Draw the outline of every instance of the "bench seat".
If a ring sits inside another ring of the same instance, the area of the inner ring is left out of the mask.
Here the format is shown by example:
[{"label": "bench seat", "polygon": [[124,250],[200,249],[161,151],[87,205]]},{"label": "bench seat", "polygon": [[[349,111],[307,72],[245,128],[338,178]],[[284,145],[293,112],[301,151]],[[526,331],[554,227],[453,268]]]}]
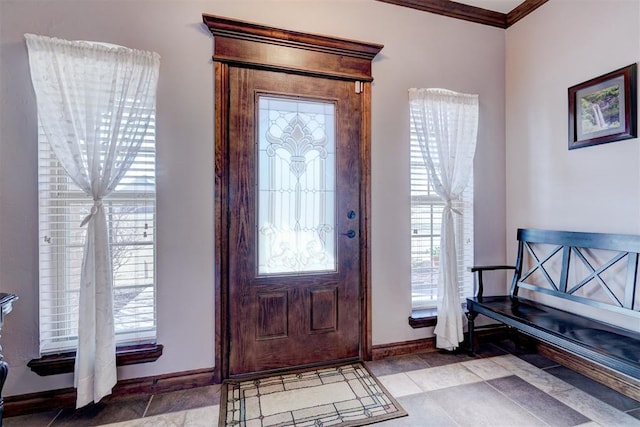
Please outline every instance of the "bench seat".
[{"label": "bench seat", "polygon": [[467,299],[468,310],[482,314],[551,344],[559,346],[624,374],[640,379],[640,333],[628,330],[586,317],[520,298],[514,301],[510,296],[488,296],[480,299],[472,298]]}]

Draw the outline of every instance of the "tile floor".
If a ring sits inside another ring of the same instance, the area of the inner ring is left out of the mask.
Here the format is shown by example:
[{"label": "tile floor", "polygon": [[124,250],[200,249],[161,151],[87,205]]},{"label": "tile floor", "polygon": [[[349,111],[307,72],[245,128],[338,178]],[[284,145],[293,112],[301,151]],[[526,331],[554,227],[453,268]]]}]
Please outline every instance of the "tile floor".
[{"label": "tile floor", "polygon": [[[477,356],[471,357],[463,353],[429,352],[369,362],[369,368],[407,411],[410,416],[375,424],[379,426],[407,427],[486,426],[522,427],[527,426],[640,426],[640,402],[633,400],[537,354],[515,352],[509,341],[482,345]],[[220,385],[154,395],[149,398],[137,397],[122,398],[77,410],[62,410],[4,419],[4,427],[87,426],[108,425],[114,427],[155,426],[177,426],[208,427],[217,426],[219,410]]]}]

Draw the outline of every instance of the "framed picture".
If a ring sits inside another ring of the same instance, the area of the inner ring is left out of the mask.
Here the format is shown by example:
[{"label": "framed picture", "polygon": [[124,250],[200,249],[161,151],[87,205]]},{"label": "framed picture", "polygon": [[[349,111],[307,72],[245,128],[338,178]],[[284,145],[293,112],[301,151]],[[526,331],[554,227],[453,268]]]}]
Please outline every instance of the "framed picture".
[{"label": "framed picture", "polygon": [[637,63],[628,66],[568,88],[569,112],[569,135],[568,148],[572,149],[601,144],[637,137],[637,100],[636,96],[637,74]]}]

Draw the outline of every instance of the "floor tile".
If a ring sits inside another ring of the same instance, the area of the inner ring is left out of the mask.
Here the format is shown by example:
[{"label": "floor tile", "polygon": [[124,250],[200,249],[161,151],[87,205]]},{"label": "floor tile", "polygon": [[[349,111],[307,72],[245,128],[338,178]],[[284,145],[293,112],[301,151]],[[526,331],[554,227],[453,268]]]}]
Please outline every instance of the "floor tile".
[{"label": "floor tile", "polygon": [[369,362],[365,363],[374,375],[379,376],[387,375],[421,369],[429,367],[425,360],[415,355],[395,357],[379,360]]},{"label": "floor tile", "polygon": [[486,358],[484,359],[480,359],[463,362],[462,361],[462,365],[483,379],[486,380],[498,378],[512,375],[512,373],[493,361],[491,358]]},{"label": "floor tile", "polygon": [[516,376],[509,376],[488,381],[488,384],[495,388],[509,398],[551,426],[575,426],[586,423],[591,421],[591,420],[544,392]]},{"label": "floor tile", "polygon": [[562,391],[573,388],[573,386],[546,372],[513,355],[505,355],[491,359],[496,363],[543,391],[549,393]]},{"label": "floor tile", "polygon": [[591,379],[567,368],[559,365],[558,367],[546,369],[547,372],[584,391],[619,410],[626,411],[640,408],[640,402],[630,398]]},{"label": "floor tile", "polygon": [[44,412],[13,417],[3,418],[3,427],[45,427],[49,425],[60,412],[59,410]]},{"label": "floor tile", "polygon": [[386,375],[377,377],[378,379],[391,395],[397,398],[413,394],[421,393],[422,391],[418,385],[412,381],[406,373],[397,373],[399,374]]},{"label": "floor tile", "polygon": [[88,405],[77,410],[69,409],[64,409],[51,425],[53,427],[76,426],[93,426],[136,419],[142,417],[149,401],[149,397],[143,396],[131,396]]},{"label": "floor tile", "polygon": [[575,388],[567,390],[551,393],[554,397],[587,417],[603,426],[614,426],[618,427],[631,426],[640,427],[639,420],[607,404],[579,389]]},{"label": "floor tile", "polygon": [[483,379],[473,373],[460,364],[448,365],[408,372],[407,375],[424,391],[431,391],[468,383],[480,382]]},{"label": "floor tile", "polygon": [[559,366],[557,362],[537,353],[529,353],[525,354],[518,355],[519,358],[537,367],[542,369]]},{"label": "floor tile", "polygon": [[459,425],[449,416],[445,410],[430,397],[428,393],[421,393],[408,396],[401,397],[397,399],[400,405],[408,412],[408,416],[374,424],[377,427],[459,427]]},{"label": "floor tile", "polygon": [[150,416],[196,408],[220,404],[220,399],[221,385],[212,385],[210,386],[202,387],[157,394],[152,396],[151,401],[144,416]]},{"label": "floor tile", "polygon": [[438,403],[459,426],[488,427],[530,427],[538,427],[544,425],[542,421],[498,391],[484,382],[467,384],[434,391],[427,393],[434,401]]},{"label": "floor tile", "polygon": [[501,355],[508,354],[506,351],[493,343],[489,342],[481,342],[475,346],[474,351],[476,357],[482,358],[486,358],[493,357]]},{"label": "floor tile", "polygon": [[441,350],[436,351],[420,353],[416,354],[425,361],[429,365],[427,366],[435,367],[448,365],[462,362],[476,359],[477,357],[469,356],[466,351],[458,350],[453,352]]},{"label": "floor tile", "polygon": [[636,410],[628,411],[627,414],[636,418],[640,420],[640,409],[634,409]]},{"label": "floor tile", "polygon": [[494,343],[497,346],[502,349],[506,352],[510,354],[518,355],[535,354],[535,349],[527,346],[522,342],[518,345],[511,339],[506,338],[506,339],[501,340]]},{"label": "floor tile", "polygon": [[[187,411],[185,415],[185,425],[196,427],[214,427],[218,425],[218,422],[220,406],[215,404],[214,406],[210,406]],[[213,421],[213,424],[210,424],[210,421]]]},{"label": "floor tile", "polygon": [[218,426],[219,409],[219,405],[215,405],[206,407],[164,414],[123,422],[104,425],[103,427],[214,427]]}]

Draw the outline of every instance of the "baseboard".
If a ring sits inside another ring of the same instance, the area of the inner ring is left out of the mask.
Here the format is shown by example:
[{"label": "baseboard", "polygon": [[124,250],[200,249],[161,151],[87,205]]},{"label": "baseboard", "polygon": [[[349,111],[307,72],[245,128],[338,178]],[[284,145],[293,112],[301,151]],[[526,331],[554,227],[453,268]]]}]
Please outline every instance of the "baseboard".
[{"label": "baseboard", "polygon": [[74,408],[76,400],[76,392],[74,388],[66,388],[64,389],[50,390],[46,391],[8,397],[4,398],[4,417],[8,417],[31,414],[39,412],[48,411],[57,409]]},{"label": "baseboard", "polygon": [[[407,355],[418,352],[432,351],[436,351],[436,336],[428,338],[386,344],[376,345],[372,346],[372,360],[377,360],[397,356]],[[487,325],[477,329],[474,335],[474,341],[478,340],[497,339],[502,339],[507,337],[507,329],[501,325]],[[460,350],[465,351],[468,346],[468,333],[464,333],[464,340],[460,345]]]},{"label": "baseboard", "polygon": [[436,349],[435,344],[435,337],[422,339],[378,345],[372,346],[372,360],[377,360],[390,357],[406,355],[423,351],[433,351]]},{"label": "baseboard", "polygon": [[[195,370],[119,381],[114,388],[112,394],[104,399],[113,399],[134,394],[139,395],[149,395],[204,386],[214,384],[214,368]],[[72,388],[66,388],[6,397],[4,401],[4,416],[9,417],[57,409],[74,408],[76,400],[76,390]]]}]

